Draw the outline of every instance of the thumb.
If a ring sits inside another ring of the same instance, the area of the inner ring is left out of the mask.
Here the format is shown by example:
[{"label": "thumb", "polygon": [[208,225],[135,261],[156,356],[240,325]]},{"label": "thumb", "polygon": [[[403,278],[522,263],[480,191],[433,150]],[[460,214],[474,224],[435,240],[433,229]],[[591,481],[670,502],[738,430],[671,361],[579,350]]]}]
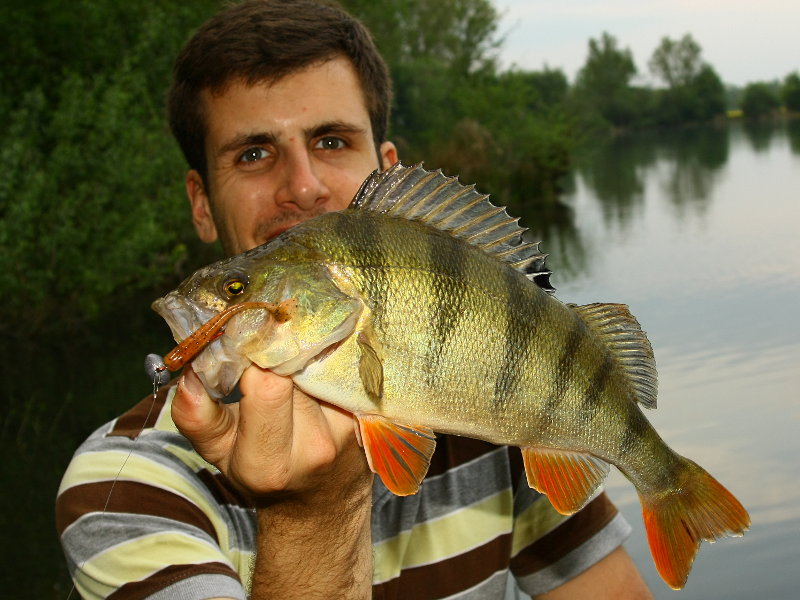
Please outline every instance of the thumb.
[{"label": "thumb", "polygon": [[173,421],[180,432],[190,440],[197,450],[202,451],[198,446],[205,446],[227,436],[235,427],[234,419],[230,411],[209,396],[200,379],[190,366],[186,366],[180,379],[173,399],[171,412]]}]

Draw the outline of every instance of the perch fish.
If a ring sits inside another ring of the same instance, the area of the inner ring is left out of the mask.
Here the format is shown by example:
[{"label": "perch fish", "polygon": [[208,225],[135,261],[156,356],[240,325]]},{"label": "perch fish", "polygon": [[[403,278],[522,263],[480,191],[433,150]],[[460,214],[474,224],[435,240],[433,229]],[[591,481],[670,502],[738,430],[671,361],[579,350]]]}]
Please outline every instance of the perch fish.
[{"label": "perch fish", "polygon": [[296,226],[260,247],[201,269],[152,306],[168,323],[180,344],[171,357],[173,369],[190,360],[210,393],[220,397],[230,392],[250,362],[290,377],[303,392],[350,411],[356,418],[370,467],[396,495],[414,494],[422,482],[435,446],[435,432],[460,435],[521,448],[529,486],[545,494],[559,513],[571,514],[589,502],[613,464],[633,483],[639,494],[651,552],[660,575],[673,588],[683,587],[701,541],[744,533],[750,517],[733,495],[698,465],[668,448],[640,409],[656,407],[657,375],[651,344],[626,305],[597,303],[581,306],[562,303],[553,294],[544,257],[536,244],[524,240],[518,222],[476,190],[438,172],[398,164],[367,179],[347,210],[326,213]]}]

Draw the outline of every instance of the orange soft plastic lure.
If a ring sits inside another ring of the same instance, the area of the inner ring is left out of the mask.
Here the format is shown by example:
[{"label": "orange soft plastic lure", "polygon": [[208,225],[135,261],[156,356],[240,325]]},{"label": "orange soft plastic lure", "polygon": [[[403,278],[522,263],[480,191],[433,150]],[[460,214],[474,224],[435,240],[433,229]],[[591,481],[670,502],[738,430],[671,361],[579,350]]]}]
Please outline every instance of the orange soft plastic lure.
[{"label": "orange soft plastic lure", "polygon": [[150,377],[159,382],[166,377],[166,371],[176,371],[192,360],[210,343],[221,336],[224,332],[224,327],[231,318],[242,311],[252,309],[267,309],[278,323],[286,322],[291,318],[296,304],[294,300],[290,299],[277,304],[265,302],[245,302],[233,305],[211,318],[194,332],[183,340],[172,350],[162,358],[157,355],[148,355],[145,362],[145,367]]}]

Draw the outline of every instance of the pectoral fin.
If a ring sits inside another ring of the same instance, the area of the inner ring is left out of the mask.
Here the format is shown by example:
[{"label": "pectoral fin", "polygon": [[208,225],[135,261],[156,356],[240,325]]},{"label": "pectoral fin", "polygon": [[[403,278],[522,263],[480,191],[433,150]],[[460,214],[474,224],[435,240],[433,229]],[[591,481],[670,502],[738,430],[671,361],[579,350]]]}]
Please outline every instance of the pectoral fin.
[{"label": "pectoral fin", "polygon": [[427,472],[436,443],[434,432],[427,427],[415,427],[394,423],[380,415],[357,415],[362,441],[371,470],[380,476],[385,486],[396,495],[403,496],[415,494]]},{"label": "pectoral fin", "polygon": [[530,487],[546,495],[553,506],[560,514],[571,515],[585,505],[603,481],[610,469],[607,463],[589,454],[543,448],[521,447],[527,477]]},{"label": "pectoral fin", "polygon": [[377,403],[383,397],[383,386],[384,378],[382,361],[379,351],[379,345],[370,326],[369,328],[358,332],[357,341],[361,354],[359,365],[359,373],[365,389],[370,398]]}]

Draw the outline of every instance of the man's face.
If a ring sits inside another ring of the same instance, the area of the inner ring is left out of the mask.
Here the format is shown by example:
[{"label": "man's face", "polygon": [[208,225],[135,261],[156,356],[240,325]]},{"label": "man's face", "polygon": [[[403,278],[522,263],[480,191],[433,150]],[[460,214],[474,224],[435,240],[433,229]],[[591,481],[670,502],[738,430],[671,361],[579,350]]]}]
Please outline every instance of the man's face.
[{"label": "man's face", "polygon": [[202,241],[211,242],[219,238],[228,255],[240,253],[263,243],[295,224],[328,211],[343,209],[347,206],[365,178],[377,167],[387,168],[397,160],[394,145],[386,141],[380,148],[382,166],[378,161],[369,116],[356,73],[348,59],[337,58],[289,75],[273,83],[261,83],[250,86],[234,81],[220,96],[205,92],[203,99],[207,130],[205,149],[208,163],[208,188],[204,186],[199,174],[193,170],[187,174],[186,183],[195,227]]}]

